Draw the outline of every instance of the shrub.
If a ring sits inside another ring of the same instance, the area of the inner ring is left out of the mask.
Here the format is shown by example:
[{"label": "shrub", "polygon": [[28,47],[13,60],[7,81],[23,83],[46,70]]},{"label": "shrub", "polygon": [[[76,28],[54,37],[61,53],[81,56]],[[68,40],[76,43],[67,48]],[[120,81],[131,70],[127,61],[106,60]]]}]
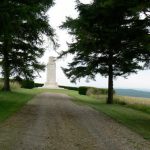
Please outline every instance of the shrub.
[{"label": "shrub", "polygon": [[93,95],[105,95],[109,92],[108,91],[107,89],[103,89],[92,87],[90,88],[88,88],[87,93],[87,95],[90,95],[88,96]]},{"label": "shrub", "polygon": [[79,87],[79,94],[82,95],[86,95],[89,88],[90,87],[81,86],[83,87]]},{"label": "shrub", "polygon": [[30,80],[23,80],[21,83],[21,88],[31,89],[34,88],[34,81]]},{"label": "shrub", "polygon": [[99,95],[101,93],[98,94],[99,91],[95,88],[93,87],[90,88],[89,87],[86,94],[89,96],[92,95]]},{"label": "shrub", "polygon": [[45,85],[41,83],[34,83],[34,87],[38,87],[36,88],[40,87],[43,87]]},{"label": "shrub", "polygon": [[[104,95],[108,94],[108,89],[101,88],[89,87],[86,94],[90,96],[91,95]],[[113,92],[115,95],[115,90]]]}]

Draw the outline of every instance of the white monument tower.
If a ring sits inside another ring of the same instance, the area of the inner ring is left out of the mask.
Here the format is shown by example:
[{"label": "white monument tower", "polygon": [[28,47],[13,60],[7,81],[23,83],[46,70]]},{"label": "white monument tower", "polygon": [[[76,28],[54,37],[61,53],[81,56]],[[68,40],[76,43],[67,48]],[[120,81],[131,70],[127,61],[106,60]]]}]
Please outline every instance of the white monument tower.
[{"label": "white monument tower", "polygon": [[46,88],[54,88],[52,89],[58,88],[58,86],[56,80],[56,58],[54,57],[49,57],[49,60],[47,66],[47,77],[46,82],[44,86]]}]

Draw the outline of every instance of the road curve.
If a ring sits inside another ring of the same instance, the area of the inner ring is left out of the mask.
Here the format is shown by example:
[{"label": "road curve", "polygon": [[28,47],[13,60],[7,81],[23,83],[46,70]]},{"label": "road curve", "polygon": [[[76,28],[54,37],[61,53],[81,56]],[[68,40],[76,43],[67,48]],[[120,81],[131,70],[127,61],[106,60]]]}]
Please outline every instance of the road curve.
[{"label": "road curve", "polygon": [[91,108],[85,106],[81,106],[76,104],[71,101],[69,97],[63,94],[55,94],[45,93],[40,95],[39,95],[25,105],[20,112],[17,113],[0,125],[0,150],[150,150],[150,143],[120,124],[111,119],[103,114],[96,111]]}]

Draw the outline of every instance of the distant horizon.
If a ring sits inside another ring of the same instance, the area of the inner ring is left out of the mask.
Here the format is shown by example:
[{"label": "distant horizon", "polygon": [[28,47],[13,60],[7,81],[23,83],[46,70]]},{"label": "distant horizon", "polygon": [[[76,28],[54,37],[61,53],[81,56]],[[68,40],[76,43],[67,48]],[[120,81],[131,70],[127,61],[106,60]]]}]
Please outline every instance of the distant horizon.
[{"label": "distant horizon", "polygon": [[[133,88],[129,87],[114,87],[114,89],[122,89],[127,90],[125,89],[130,90],[135,90],[139,91],[150,92],[150,88],[137,88],[131,87]],[[75,87],[86,86],[100,88],[109,88],[105,86],[103,86],[99,87],[101,86],[87,85],[80,85],[82,84],[78,85],[72,84],[68,85],[64,84],[60,84],[58,83],[59,86],[66,86]],[[39,82],[39,83],[44,84],[43,82]]]}]

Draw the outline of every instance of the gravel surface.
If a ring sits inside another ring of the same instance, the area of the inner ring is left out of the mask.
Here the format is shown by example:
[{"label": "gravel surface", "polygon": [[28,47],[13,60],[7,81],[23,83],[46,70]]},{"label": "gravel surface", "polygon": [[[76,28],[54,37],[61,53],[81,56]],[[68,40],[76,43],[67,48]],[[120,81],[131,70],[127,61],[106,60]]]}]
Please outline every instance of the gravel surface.
[{"label": "gravel surface", "polygon": [[46,93],[38,96],[32,100],[23,107],[21,111],[17,113],[6,121],[0,125],[0,150],[150,150],[150,143],[120,124],[114,121],[102,113],[100,113],[88,107],[78,105],[72,102],[68,96],[61,94],[52,94]]}]

